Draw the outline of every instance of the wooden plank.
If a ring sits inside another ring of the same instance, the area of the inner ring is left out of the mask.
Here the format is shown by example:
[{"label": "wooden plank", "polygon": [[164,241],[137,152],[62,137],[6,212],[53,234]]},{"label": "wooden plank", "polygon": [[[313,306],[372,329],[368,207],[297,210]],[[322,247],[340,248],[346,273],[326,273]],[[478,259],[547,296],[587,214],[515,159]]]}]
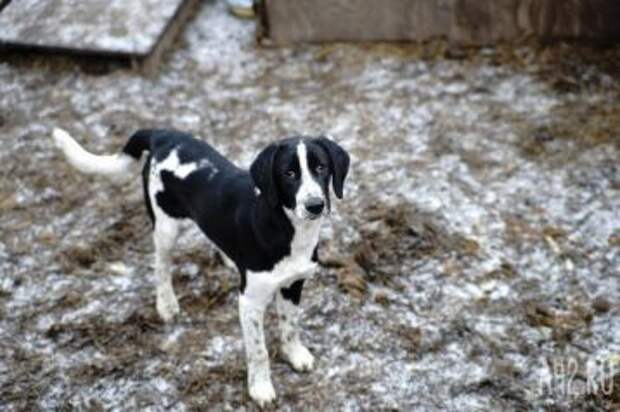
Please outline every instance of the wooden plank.
[{"label": "wooden plank", "polygon": [[0,0],[0,11],[1,13],[2,9],[12,0]]},{"label": "wooden plank", "polygon": [[154,74],[162,56],[165,50],[173,41],[176,36],[182,29],[190,18],[195,13],[201,2],[201,0],[185,0],[181,6],[177,10],[174,17],[170,19],[167,26],[154,46],[146,57],[142,59],[139,63],[146,74],[150,75]]},{"label": "wooden plank", "polygon": [[91,54],[114,55],[130,57],[146,57],[154,50],[175,17],[188,1],[182,0],[13,0],[0,12],[0,47],[7,49],[51,50],[82,54]]},{"label": "wooden plank", "polygon": [[440,37],[445,38],[454,43],[466,45],[485,45],[533,36],[543,40],[566,39],[609,41],[620,39],[620,1],[616,0],[381,0],[262,0],[261,8],[262,36],[269,41],[279,44],[303,42],[356,41],[423,41]]}]

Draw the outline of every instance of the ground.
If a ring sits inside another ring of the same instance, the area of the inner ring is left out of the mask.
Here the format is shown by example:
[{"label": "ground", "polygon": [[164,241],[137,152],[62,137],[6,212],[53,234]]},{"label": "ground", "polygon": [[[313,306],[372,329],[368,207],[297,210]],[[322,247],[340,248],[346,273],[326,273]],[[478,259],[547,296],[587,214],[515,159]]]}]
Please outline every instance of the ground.
[{"label": "ground", "polygon": [[49,139],[53,126],[66,128],[93,152],[116,152],[137,128],[161,126],[191,131],[246,167],[258,151],[273,139],[297,133],[328,133],[349,151],[353,162],[343,201],[321,234],[320,270],[304,291],[303,339],[318,359],[315,372],[296,374],[278,355],[273,312],[267,317],[273,379],[281,410],[611,410],[620,403],[620,293],[618,279],[620,264],[620,50],[561,45],[460,49],[438,42],[421,45],[332,45],[266,49],[255,46],[254,23],[228,17],[222,4],[207,2],[200,8],[153,77],[107,64],[13,57],[0,63],[0,257],[0,408],[4,410],[63,409],[252,410],[245,383],[245,365],[236,306],[239,277],[226,268],[191,223],[186,225],[175,257],[175,286],[184,313],[173,324],[165,325],[156,317],[150,224],[143,206],[139,178],[127,185],[79,175],[66,164]]}]

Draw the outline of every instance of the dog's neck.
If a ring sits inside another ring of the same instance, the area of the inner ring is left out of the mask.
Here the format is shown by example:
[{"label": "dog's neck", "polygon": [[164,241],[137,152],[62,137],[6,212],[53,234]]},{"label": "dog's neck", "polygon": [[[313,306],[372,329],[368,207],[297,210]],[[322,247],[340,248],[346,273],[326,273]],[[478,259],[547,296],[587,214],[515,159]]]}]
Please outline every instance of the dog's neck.
[{"label": "dog's neck", "polygon": [[[303,243],[307,242],[312,243],[317,237],[323,218],[313,220],[307,220],[299,218],[291,211],[286,210],[281,204],[275,207],[267,203],[266,199],[259,197],[254,205],[253,222],[254,231],[257,237],[265,246],[276,243],[283,242],[288,245],[292,245],[293,238],[299,242],[303,238]],[[267,232],[271,235],[268,239],[264,236]]]},{"label": "dog's neck", "polygon": [[[252,224],[256,236],[263,243],[276,243],[279,241],[290,242],[293,236],[294,230],[293,223],[289,220],[284,211],[283,207],[279,205],[275,207],[270,204],[263,196],[259,196],[253,205]],[[270,234],[269,238],[265,238],[264,234]]]}]

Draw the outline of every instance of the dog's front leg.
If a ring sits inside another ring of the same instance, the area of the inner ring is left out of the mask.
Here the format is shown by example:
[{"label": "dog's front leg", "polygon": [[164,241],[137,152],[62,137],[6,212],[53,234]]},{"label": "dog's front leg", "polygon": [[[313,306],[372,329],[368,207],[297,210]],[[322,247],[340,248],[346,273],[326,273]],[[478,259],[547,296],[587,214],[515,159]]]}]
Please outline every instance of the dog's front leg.
[{"label": "dog's front leg", "polygon": [[300,313],[299,307],[304,280],[300,279],[292,283],[289,287],[281,289],[276,298],[276,302],[278,315],[278,324],[280,332],[281,353],[296,371],[308,371],[313,369],[314,365],[314,357],[306,347],[301,343],[298,326]]},{"label": "dog's front leg", "polygon": [[259,294],[253,293],[248,293],[247,287],[246,291],[239,296],[239,312],[246,354],[248,373],[248,388],[250,397],[262,407],[274,401],[276,396],[274,388],[272,384],[270,375],[269,358],[265,343],[263,324],[265,309],[268,303],[273,296],[272,292],[264,292]]}]

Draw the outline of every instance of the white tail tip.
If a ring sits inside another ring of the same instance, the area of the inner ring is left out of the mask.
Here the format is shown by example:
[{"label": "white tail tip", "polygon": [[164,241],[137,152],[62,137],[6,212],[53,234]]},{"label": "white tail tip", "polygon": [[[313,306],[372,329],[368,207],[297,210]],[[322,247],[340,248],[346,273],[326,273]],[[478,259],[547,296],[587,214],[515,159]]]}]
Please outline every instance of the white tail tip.
[{"label": "white tail tip", "polygon": [[131,166],[136,163],[132,157],[123,153],[112,155],[96,155],[87,151],[72,137],[65,130],[55,127],[52,132],[52,136],[55,146],[61,150],[70,164],[83,173],[104,175],[110,178],[121,181],[125,180],[131,177]]},{"label": "white tail tip", "polygon": [[52,136],[54,140],[54,142],[57,148],[63,149],[65,146],[67,142],[72,140],[71,136],[64,130],[60,128],[56,127],[55,127],[52,132]]}]

